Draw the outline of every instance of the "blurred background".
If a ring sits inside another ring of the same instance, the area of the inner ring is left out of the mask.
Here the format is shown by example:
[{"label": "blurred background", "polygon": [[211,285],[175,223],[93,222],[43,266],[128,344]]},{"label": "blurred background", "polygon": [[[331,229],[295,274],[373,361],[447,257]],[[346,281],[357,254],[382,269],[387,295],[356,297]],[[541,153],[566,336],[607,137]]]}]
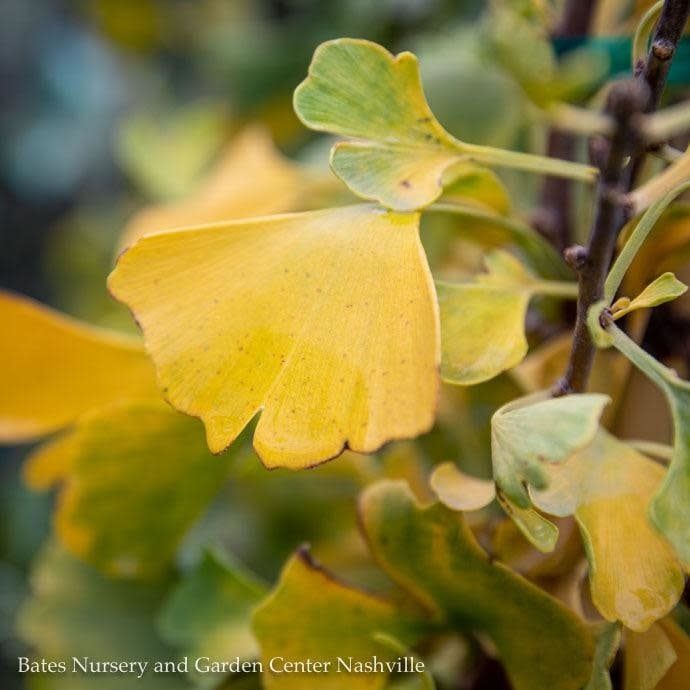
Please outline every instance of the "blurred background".
[{"label": "blurred background", "polygon": [[[501,52],[501,36],[493,34],[484,14],[488,3],[471,0],[1,0],[0,15],[0,287],[22,293],[93,323],[132,330],[128,315],[108,298],[105,285],[119,234],[130,216],[144,206],[184,197],[209,168],[223,146],[246,121],[263,122],[285,155],[326,161],[327,148],[315,142],[292,113],[291,92],[304,77],[314,48],[323,40],[343,36],[370,38],[395,52],[409,48],[420,56],[426,92],[435,114],[451,132],[468,141],[504,147],[537,149],[544,148],[544,126],[535,115],[527,87]],[[22,687],[15,672],[17,655],[24,649],[14,634],[14,614],[27,592],[30,563],[49,533],[51,498],[29,492],[20,479],[20,463],[27,449],[0,449],[0,687],[12,690]],[[626,31],[648,2],[600,2],[597,31],[613,36]],[[500,3],[547,24],[558,13],[559,3],[526,0]],[[515,205],[527,209],[535,197],[535,189],[513,180]],[[265,573],[271,577],[286,553],[281,546]],[[590,92],[611,71],[608,66],[587,87]],[[626,42],[622,68],[628,66]]]}]

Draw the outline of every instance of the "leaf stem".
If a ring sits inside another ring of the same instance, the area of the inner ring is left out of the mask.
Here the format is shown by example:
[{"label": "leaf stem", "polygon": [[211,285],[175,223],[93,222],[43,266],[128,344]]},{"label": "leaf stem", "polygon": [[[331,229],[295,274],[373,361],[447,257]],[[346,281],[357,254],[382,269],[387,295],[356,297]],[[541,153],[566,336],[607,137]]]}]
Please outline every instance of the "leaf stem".
[{"label": "leaf stem", "polygon": [[596,181],[598,171],[595,167],[570,161],[521,152],[505,150],[493,147],[469,144],[463,142],[460,149],[462,153],[475,162],[489,166],[502,167],[592,183]]}]

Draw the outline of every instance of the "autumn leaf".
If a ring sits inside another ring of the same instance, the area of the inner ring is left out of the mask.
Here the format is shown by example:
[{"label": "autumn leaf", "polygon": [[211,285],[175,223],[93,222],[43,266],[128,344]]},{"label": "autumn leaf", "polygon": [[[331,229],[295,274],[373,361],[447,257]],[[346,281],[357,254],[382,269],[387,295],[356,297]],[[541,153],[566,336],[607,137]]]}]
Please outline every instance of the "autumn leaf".
[{"label": "autumn leaf", "polygon": [[586,624],[557,601],[498,562],[492,562],[479,545],[461,515],[438,504],[425,507],[418,504],[404,482],[385,481],[373,485],[365,491],[360,502],[360,511],[364,531],[371,549],[378,562],[396,583],[427,609],[440,622],[458,630],[483,632],[491,638],[515,690],[580,690],[590,677],[594,651],[593,638]]},{"label": "autumn leaf", "polygon": [[441,375],[445,382],[461,385],[473,385],[487,380],[520,363],[527,353],[528,347],[525,331],[525,319],[530,299],[537,294],[575,295],[574,285],[537,279],[514,257],[504,251],[494,250],[485,256],[487,273],[478,275],[472,283],[449,283],[440,281],[436,283],[442,323],[441,335],[442,355]]},{"label": "autumn leaf", "polygon": [[430,627],[422,618],[403,611],[392,603],[342,583],[313,561],[307,551],[301,550],[287,563],[273,592],[257,609],[254,615],[253,629],[259,641],[266,666],[271,658],[280,657],[288,661],[303,661],[307,659],[332,662],[329,672],[314,674],[264,672],[263,679],[266,690],[339,690],[345,686],[350,690],[376,690],[386,687],[388,673],[335,673],[338,657],[355,662],[370,661],[375,655],[383,662],[396,660],[400,654],[379,638],[382,634],[409,645]]},{"label": "autumn leaf", "polygon": [[597,433],[599,420],[604,407],[609,401],[608,396],[597,394],[580,394],[545,399],[542,392],[511,402],[499,409],[492,418],[492,457],[495,481],[508,498],[520,508],[526,509],[530,508],[530,500],[522,483],[545,489],[548,479],[547,464],[561,462],[573,453],[591,443]]},{"label": "autumn leaf", "polygon": [[433,425],[438,383],[438,318],[431,277],[418,236],[418,216],[389,213],[366,205],[205,226],[144,237],[121,257],[108,282],[113,295],[130,306],[141,325],[165,395],[177,409],[203,419],[211,451],[223,451],[261,409],[253,444],[266,466],[307,467],[337,456],[347,446],[358,452],[372,452],[390,439],[415,437]]},{"label": "autumn leaf", "polygon": [[156,577],[168,567],[181,539],[219,489],[228,475],[230,457],[214,457],[208,451],[199,422],[171,410],[161,402],[129,402],[100,409],[83,416],[74,427],[41,447],[29,457],[25,471],[28,483],[35,489],[47,489],[58,483],[62,486],[54,519],[58,536],[69,551],[109,574],[124,577]]},{"label": "autumn leaf", "polygon": [[113,332],[93,327],[49,309],[27,298],[0,291],[0,319],[4,325],[0,337],[0,377],[2,381],[2,394],[0,398],[0,443],[19,443],[34,440],[68,425],[89,410],[130,398],[159,398],[153,367],[139,340]]},{"label": "autumn leaf", "polygon": [[653,527],[647,518],[647,506],[663,479],[665,469],[600,429],[593,442],[560,464],[547,467],[549,487],[543,491],[531,490],[532,501],[544,512],[559,516],[574,515],[579,524],[590,565],[590,579],[593,603],[608,621],[619,620],[632,630],[643,631],[670,611],[676,604],[683,590],[684,580],[681,565],[671,547]]},{"label": "autumn leaf", "polygon": [[377,44],[363,40],[343,38],[322,43],[316,50],[306,78],[293,94],[295,111],[305,125],[313,129],[350,137],[356,140],[335,144],[331,156],[331,168],[356,194],[398,211],[409,211],[425,207],[441,196],[444,186],[454,183],[454,165],[468,161],[517,167],[553,174],[573,175],[582,179],[592,179],[596,172],[585,166],[466,144],[452,137],[438,122],[428,106],[422,87],[417,58],[407,51],[394,56]]}]

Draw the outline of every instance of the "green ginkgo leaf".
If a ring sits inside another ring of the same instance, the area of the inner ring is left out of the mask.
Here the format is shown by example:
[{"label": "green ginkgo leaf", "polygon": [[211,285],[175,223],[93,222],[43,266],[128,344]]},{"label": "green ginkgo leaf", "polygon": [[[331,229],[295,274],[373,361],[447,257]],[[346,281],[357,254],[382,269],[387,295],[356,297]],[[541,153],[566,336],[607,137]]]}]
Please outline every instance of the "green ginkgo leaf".
[{"label": "green ginkgo leaf", "polygon": [[522,508],[512,502],[504,496],[499,490],[496,497],[504,511],[513,521],[524,536],[535,548],[543,553],[550,553],[555,549],[559,534],[558,527],[533,508]]},{"label": "green ginkgo leaf", "polygon": [[544,393],[538,393],[511,402],[498,410],[492,418],[492,460],[495,481],[508,498],[520,508],[528,509],[531,504],[523,483],[544,489],[548,481],[546,463],[558,463],[592,442],[598,430],[600,417],[604,407],[610,400],[608,396],[600,394],[578,394],[544,400]]},{"label": "green ginkgo leaf", "polygon": [[591,675],[594,650],[593,636],[585,623],[556,600],[498,562],[492,562],[479,545],[460,513],[453,512],[438,503],[422,508],[404,482],[385,481],[373,485],[366,490],[360,502],[361,521],[370,547],[377,560],[395,582],[408,592],[438,620],[455,629],[482,632],[489,636],[515,690],[581,690]]},{"label": "green ginkgo leaf", "polygon": [[596,172],[586,166],[464,143],[451,136],[437,121],[430,109],[423,92],[417,58],[407,51],[394,56],[377,44],[363,40],[343,38],[324,43],[317,48],[309,69],[309,77],[295,90],[294,105],[297,115],[310,128],[357,139],[336,144],[330,157],[333,170],[355,193],[399,211],[419,209],[431,203],[441,195],[444,185],[454,182],[453,165],[465,161],[501,165],[591,180]]},{"label": "green ginkgo leaf", "polygon": [[654,307],[673,300],[681,296],[687,291],[688,287],[676,278],[674,274],[670,272],[666,272],[660,276],[647,286],[638,296],[631,300],[624,298],[617,301],[612,307],[612,314],[614,321],[633,311],[640,309]]},{"label": "green ginkgo leaf", "polygon": [[649,522],[646,509],[664,474],[662,467],[600,429],[593,442],[560,464],[547,467],[549,486],[545,491],[531,490],[532,501],[544,512],[562,517],[574,514],[579,525],[589,561],[592,600],[602,615],[609,621],[620,621],[633,630],[642,631],[667,614],[676,604],[683,590],[684,580],[681,565],[671,547]]},{"label": "green ginkgo leaf", "polygon": [[253,626],[267,670],[271,658],[280,658],[281,662],[303,662],[308,659],[331,663],[330,667],[317,673],[264,673],[263,679],[265,690],[340,690],[346,686],[349,690],[380,690],[387,685],[388,673],[350,672],[337,666],[337,658],[352,659],[353,664],[367,662],[375,655],[383,662],[396,660],[400,653],[381,637],[396,639],[406,647],[415,643],[429,626],[422,618],[403,611],[393,603],[344,584],[312,560],[308,551],[302,549],[287,563],[275,588],[256,610],[253,619]]},{"label": "green ginkgo leaf", "polygon": [[596,631],[596,645],[593,670],[589,681],[583,690],[612,690],[612,686],[609,669],[613,662],[620,645],[621,639],[621,626],[616,623],[609,623],[605,622],[597,626]]},{"label": "green ginkgo leaf", "polygon": [[495,249],[484,257],[488,273],[477,275],[475,282],[459,283],[436,282],[441,318],[441,343],[442,351],[441,374],[444,381],[458,385],[473,385],[487,380],[519,364],[527,354],[528,345],[525,333],[525,319],[530,300],[536,294],[575,297],[576,284],[538,280],[518,260],[505,251]]},{"label": "green ginkgo leaf", "polygon": [[63,485],[54,519],[58,536],[69,551],[109,574],[124,577],[152,577],[166,569],[180,541],[228,476],[228,468],[232,456],[214,457],[207,449],[201,424],[196,420],[175,412],[161,402],[130,402],[107,407],[84,416],[73,428],[41,447],[31,455],[24,474],[32,488],[47,489],[58,483]]},{"label": "green ginkgo leaf", "polygon": [[[218,550],[207,550],[198,566],[181,581],[166,600],[160,616],[158,628],[163,639],[189,658],[207,657],[209,663],[226,661],[229,650],[240,659],[255,659],[258,655],[258,646],[251,630],[251,612],[265,594],[265,586],[251,574]],[[208,686],[208,676],[206,672],[202,678],[194,674],[195,681],[202,681]],[[215,681],[221,680],[216,674]]]}]

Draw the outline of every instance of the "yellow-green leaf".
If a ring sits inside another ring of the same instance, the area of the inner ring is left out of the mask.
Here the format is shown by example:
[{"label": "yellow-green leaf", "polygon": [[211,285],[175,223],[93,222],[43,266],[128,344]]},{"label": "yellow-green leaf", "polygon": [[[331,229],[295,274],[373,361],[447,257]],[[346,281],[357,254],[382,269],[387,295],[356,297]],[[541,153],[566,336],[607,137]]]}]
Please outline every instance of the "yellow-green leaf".
[{"label": "yellow-green leaf", "polygon": [[664,468],[600,429],[592,443],[561,464],[548,467],[549,488],[544,491],[531,491],[533,502],[543,511],[557,516],[575,515],[581,531],[589,562],[592,599],[601,614],[609,621],[619,620],[634,631],[643,631],[670,611],[676,604],[683,590],[684,579],[681,566],[671,547],[649,522],[646,511],[649,501],[663,479]]},{"label": "yellow-green leaf", "polygon": [[583,690],[612,690],[612,686],[609,669],[613,662],[620,645],[621,637],[621,629],[619,624],[613,623],[602,623],[596,627],[596,647],[593,672],[591,678]]},{"label": "yellow-green leaf", "polygon": [[453,510],[464,511],[471,511],[478,510],[487,506],[495,499],[496,493],[493,481],[476,478],[461,471],[454,463],[446,462],[436,467],[430,478],[430,485],[440,502]]},{"label": "yellow-green leaf", "polygon": [[142,327],[166,397],[177,409],[203,419],[210,449],[216,453],[227,447],[258,412],[264,409],[254,435],[254,447],[267,466],[307,467],[337,456],[347,446],[359,452],[372,452],[390,439],[413,437],[429,429],[433,423],[438,385],[438,318],[431,277],[418,236],[418,215],[400,215],[363,205],[228,223],[148,236],[122,255],[108,283],[113,294],[130,306]]},{"label": "yellow-green leaf", "polygon": [[[407,647],[416,641],[426,626],[419,618],[404,613],[393,604],[342,583],[313,561],[307,551],[301,550],[286,564],[276,588],[254,613],[253,628],[261,648],[266,670],[263,677],[265,690],[340,690],[346,686],[349,690],[376,690],[386,687],[388,674],[367,672],[349,673],[341,667],[338,674],[338,657],[358,663],[371,662],[373,655],[383,662],[396,660],[400,654],[380,639],[382,635],[393,637]],[[292,662],[303,662],[307,659],[331,663],[319,673],[272,673],[268,667],[271,658]]]},{"label": "yellow-green leaf", "polygon": [[638,296],[631,300],[623,298],[617,302],[612,306],[613,318],[616,320],[629,313],[635,310],[654,307],[677,298],[682,295],[687,291],[688,287],[676,278],[674,274],[670,272],[666,272],[660,276],[647,286]]},{"label": "yellow-green leaf", "polygon": [[[206,551],[197,567],[180,582],[168,597],[159,617],[158,628],[163,639],[190,660],[206,656],[208,664],[227,661],[229,651],[241,659],[255,659],[259,652],[257,643],[251,630],[251,612],[265,594],[265,587],[254,576],[217,549]],[[191,675],[198,681],[203,681],[208,685],[209,674],[200,675],[190,666]],[[222,674],[211,674],[217,680],[222,679]]]},{"label": "yellow-green leaf", "polygon": [[152,577],[167,568],[182,537],[219,489],[227,475],[230,457],[214,457],[208,451],[201,426],[198,421],[172,411],[161,402],[132,402],[105,408],[82,417],[74,428],[40,448],[29,458],[25,473],[29,484],[36,488],[47,488],[56,483],[63,483],[55,517],[56,531],[62,542],[71,552],[110,574],[131,577]]},{"label": "yellow-green leaf", "polygon": [[129,246],[142,236],[150,233],[188,226],[263,215],[292,210],[300,199],[316,191],[317,180],[299,167],[282,156],[272,143],[269,133],[261,127],[250,126],[240,132],[230,143],[213,169],[196,189],[180,201],[146,207],[132,218],[125,229],[120,240],[120,247]]},{"label": "yellow-green leaf", "polygon": [[403,482],[378,482],[365,491],[360,506],[363,527],[374,556],[391,577],[439,619],[456,629],[483,632],[491,638],[515,690],[580,690],[590,677],[594,652],[593,638],[586,624],[557,601],[501,564],[491,561],[478,544],[461,515],[437,504],[425,508],[419,505]]},{"label": "yellow-green leaf", "polygon": [[532,276],[518,260],[505,251],[495,250],[485,256],[487,273],[479,274],[474,282],[464,283],[436,282],[440,309],[442,353],[441,375],[445,382],[461,385],[473,385],[487,380],[519,364],[527,353],[528,347],[525,331],[525,319],[530,299],[536,294],[557,294],[568,296],[574,286],[556,281],[541,281]]},{"label": "yellow-green leaf", "polygon": [[295,90],[294,105],[297,115],[309,128],[355,138],[355,141],[337,143],[332,150],[331,165],[335,173],[357,194],[399,211],[415,210],[427,206],[441,195],[444,186],[454,182],[454,165],[464,160],[592,180],[597,173],[589,167],[557,160],[463,143],[451,136],[438,122],[429,108],[422,88],[417,58],[407,51],[394,56],[377,44],[363,40],[343,38],[322,43],[316,50],[306,80]]},{"label": "yellow-green leaf", "polygon": [[526,510],[531,505],[523,483],[539,488],[545,488],[547,481],[547,463],[559,463],[594,440],[604,406],[609,402],[608,396],[597,394],[585,394],[571,395],[545,400],[542,392],[512,402],[499,409],[492,418],[492,457],[495,481],[507,497],[519,507]]},{"label": "yellow-green leaf", "polygon": [[0,379],[3,385],[0,400],[0,443],[15,443],[33,440],[68,425],[88,410],[133,397],[159,398],[153,367],[138,340],[112,332],[95,328],[54,311],[26,298],[0,291],[0,320],[4,326],[0,335]]},{"label": "yellow-green leaf", "polygon": [[306,80],[295,90],[294,103],[298,116],[309,128],[367,140],[363,142],[350,142],[337,144],[332,153],[331,164],[337,175],[356,193],[399,210],[413,210],[429,204],[443,192],[443,173],[460,158],[455,141],[439,124],[430,109],[423,93],[417,58],[408,51],[394,56],[377,44],[362,40],[340,39],[324,43],[317,48]]}]

